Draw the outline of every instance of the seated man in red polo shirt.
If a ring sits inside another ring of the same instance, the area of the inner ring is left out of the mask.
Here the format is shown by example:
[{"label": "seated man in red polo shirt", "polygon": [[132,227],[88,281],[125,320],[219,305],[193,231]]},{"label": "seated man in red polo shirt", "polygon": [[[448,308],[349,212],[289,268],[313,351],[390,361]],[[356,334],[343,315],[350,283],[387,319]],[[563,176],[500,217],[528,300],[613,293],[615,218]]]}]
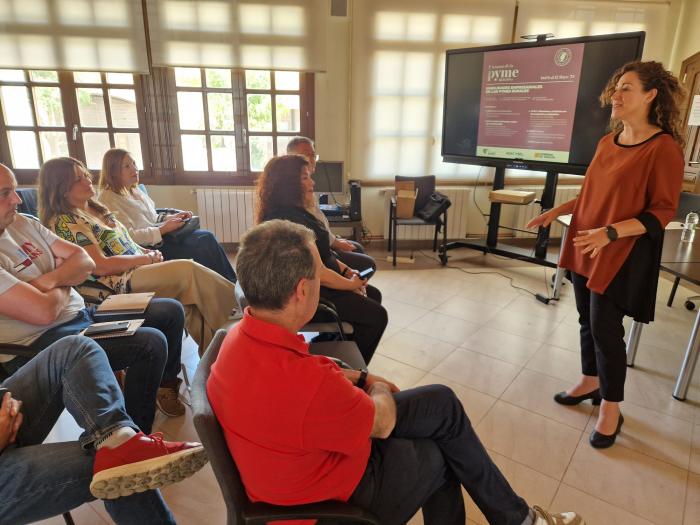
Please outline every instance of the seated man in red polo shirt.
[{"label": "seated man in red polo shirt", "polygon": [[308,354],[308,346],[296,332],[313,317],[318,300],[322,264],[310,230],[287,221],[273,220],[254,227],[241,241],[235,268],[249,305],[242,320],[227,334],[207,386],[208,395],[251,500],[283,505],[301,504],[331,499],[349,501],[375,514],[383,524],[403,524],[421,507],[425,524],[464,525],[466,519],[460,484],[464,487],[492,525],[583,525],[583,520],[574,513],[551,515],[538,507],[531,508],[513,491],[480,442],[455,394],[446,386],[434,385],[399,392],[396,386],[382,378],[357,371],[343,370],[326,358]]}]

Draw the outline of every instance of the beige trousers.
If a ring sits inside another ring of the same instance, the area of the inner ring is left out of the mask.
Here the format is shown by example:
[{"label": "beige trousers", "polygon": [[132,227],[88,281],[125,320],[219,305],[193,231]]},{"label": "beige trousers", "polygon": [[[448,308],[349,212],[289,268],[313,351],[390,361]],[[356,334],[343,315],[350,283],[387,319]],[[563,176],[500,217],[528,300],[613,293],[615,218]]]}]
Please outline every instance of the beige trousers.
[{"label": "beige trousers", "polygon": [[187,331],[198,344],[200,356],[204,353],[216,330],[224,325],[231,314],[235,304],[234,285],[229,281],[213,271],[191,260],[179,259],[137,267],[133,272],[130,282],[131,292],[141,292],[154,291],[157,297],[173,298],[181,302],[184,307],[186,319],[185,323]]}]

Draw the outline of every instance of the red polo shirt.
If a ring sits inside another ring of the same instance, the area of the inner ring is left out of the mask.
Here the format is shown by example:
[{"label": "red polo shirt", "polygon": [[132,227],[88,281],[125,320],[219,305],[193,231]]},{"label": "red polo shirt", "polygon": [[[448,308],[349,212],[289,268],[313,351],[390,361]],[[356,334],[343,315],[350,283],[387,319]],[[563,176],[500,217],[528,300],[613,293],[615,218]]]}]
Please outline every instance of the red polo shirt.
[{"label": "red polo shirt", "polygon": [[346,501],[354,491],[366,468],[371,446],[370,434],[374,418],[374,405],[370,398],[348,380],[334,363],[323,357],[310,355],[303,338],[280,327],[254,318],[246,308],[244,318],[226,336],[208,381],[207,390],[212,407],[223,429],[230,450],[239,470],[250,500],[283,505],[301,504],[330,499]]}]

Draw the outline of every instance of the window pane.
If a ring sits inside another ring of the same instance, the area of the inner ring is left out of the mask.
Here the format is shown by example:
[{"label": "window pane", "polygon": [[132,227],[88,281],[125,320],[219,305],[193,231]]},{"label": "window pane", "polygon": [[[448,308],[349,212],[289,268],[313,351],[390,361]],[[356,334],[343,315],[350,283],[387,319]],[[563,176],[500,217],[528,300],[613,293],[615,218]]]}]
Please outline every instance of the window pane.
[{"label": "window pane", "polygon": [[202,94],[198,92],[177,92],[180,129],[187,130],[205,130]]},{"label": "window pane", "polygon": [[207,153],[205,135],[181,135],[182,145],[183,169],[187,171],[208,171],[208,166]]},{"label": "window pane", "polygon": [[283,155],[287,154],[287,153],[286,149],[289,142],[293,137],[291,136],[277,136],[277,155]]},{"label": "window pane", "polygon": [[246,89],[271,89],[270,72],[266,71],[247,70],[245,71],[246,83]]},{"label": "window pane", "polygon": [[100,169],[102,164],[102,160],[105,153],[110,148],[109,137],[108,133],[86,132],[82,134],[85,153],[86,162],[88,169]]},{"label": "window pane", "polygon": [[69,156],[67,137],[65,132],[55,132],[40,132],[39,135],[43,159],[46,160],[56,157]]},{"label": "window pane", "polygon": [[276,71],[275,74],[275,90],[291,90],[298,91],[300,86],[299,81],[299,72]]},{"label": "window pane", "polygon": [[0,89],[0,98],[2,102],[6,125],[17,125],[30,126],[34,124],[31,107],[29,99],[29,92],[27,88],[22,86],[2,86]]},{"label": "window pane", "polygon": [[17,169],[39,169],[39,160],[35,136],[34,132],[28,131],[8,131],[8,137],[12,159],[13,167]]},{"label": "window pane", "polygon": [[249,138],[251,171],[262,171],[265,165],[273,156],[273,144],[271,136],[250,136]]},{"label": "window pane", "polygon": [[138,133],[115,133],[114,136],[115,147],[127,150],[135,161],[139,170],[143,169],[143,162],[141,148],[140,137]]},{"label": "window pane", "polygon": [[226,69],[205,69],[206,79],[206,83],[208,87],[215,88],[231,88],[231,74],[230,70]]},{"label": "window pane", "polygon": [[133,74],[127,73],[107,73],[106,78],[107,82],[111,84],[127,84],[131,85],[134,83]]},{"label": "window pane", "polygon": [[272,131],[272,120],[271,95],[263,94],[248,94],[247,99],[248,125],[250,131]]},{"label": "window pane", "polygon": [[276,108],[277,130],[280,131],[285,132],[300,131],[300,96],[296,95],[276,95]]},{"label": "window pane", "polygon": [[175,68],[175,78],[176,86],[187,87],[201,87],[201,74],[199,68]]},{"label": "window pane", "polygon": [[132,89],[110,89],[109,94],[112,123],[113,127],[134,128],[138,128],[138,123],[135,91]]},{"label": "window pane", "polygon": [[35,87],[33,90],[37,121],[39,126],[64,126],[64,121],[60,90],[58,87]]},{"label": "window pane", "polygon": [[73,74],[75,83],[97,84],[101,83],[101,76],[99,72],[74,72]]},{"label": "window pane", "polygon": [[209,129],[214,130],[230,131],[234,130],[233,101],[232,94],[224,93],[208,93]]},{"label": "window pane", "polygon": [[37,82],[58,82],[58,75],[56,71],[42,71],[37,70],[33,71],[30,71],[30,80]]},{"label": "window pane", "polygon": [[236,162],[235,137],[231,136],[211,135],[212,155],[213,171],[227,171],[229,172],[236,171]]},{"label": "window pane", "polygon": [[0,81],[25,81],[24,73],[22,70],[0,69]]},{"label": "window pane", "polygon": [[107,123],[104,102],[103,92],[101,88],[79,88],[76,89],[80,119],[81,124],[85,127],[106,127]]}]

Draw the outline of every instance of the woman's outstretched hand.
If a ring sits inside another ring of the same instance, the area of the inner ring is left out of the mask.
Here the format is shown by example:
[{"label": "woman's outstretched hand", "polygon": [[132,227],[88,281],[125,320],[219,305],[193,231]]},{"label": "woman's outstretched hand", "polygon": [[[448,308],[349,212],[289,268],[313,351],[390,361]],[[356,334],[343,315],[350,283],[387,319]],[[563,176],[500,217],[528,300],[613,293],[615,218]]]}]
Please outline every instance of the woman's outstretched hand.
[{"label": "woman's outstretched hand", "polygon": [[534,218],[526,224],[526,228],[530,229],[534,229],[540,227],[540,226],[545,227],[549,226],[557,217],[550,213],[552,210],[545,212]]},{"label": "woman's outstretched hand", "polygon": [[600,252],[602,248],[611,242],[606,232],[604,227],[587,230],[577,232],[577,236],[573,238],[573,244],[576,248],[580,248],[583,254],[590,253],[590,258],[595,258]]}]

